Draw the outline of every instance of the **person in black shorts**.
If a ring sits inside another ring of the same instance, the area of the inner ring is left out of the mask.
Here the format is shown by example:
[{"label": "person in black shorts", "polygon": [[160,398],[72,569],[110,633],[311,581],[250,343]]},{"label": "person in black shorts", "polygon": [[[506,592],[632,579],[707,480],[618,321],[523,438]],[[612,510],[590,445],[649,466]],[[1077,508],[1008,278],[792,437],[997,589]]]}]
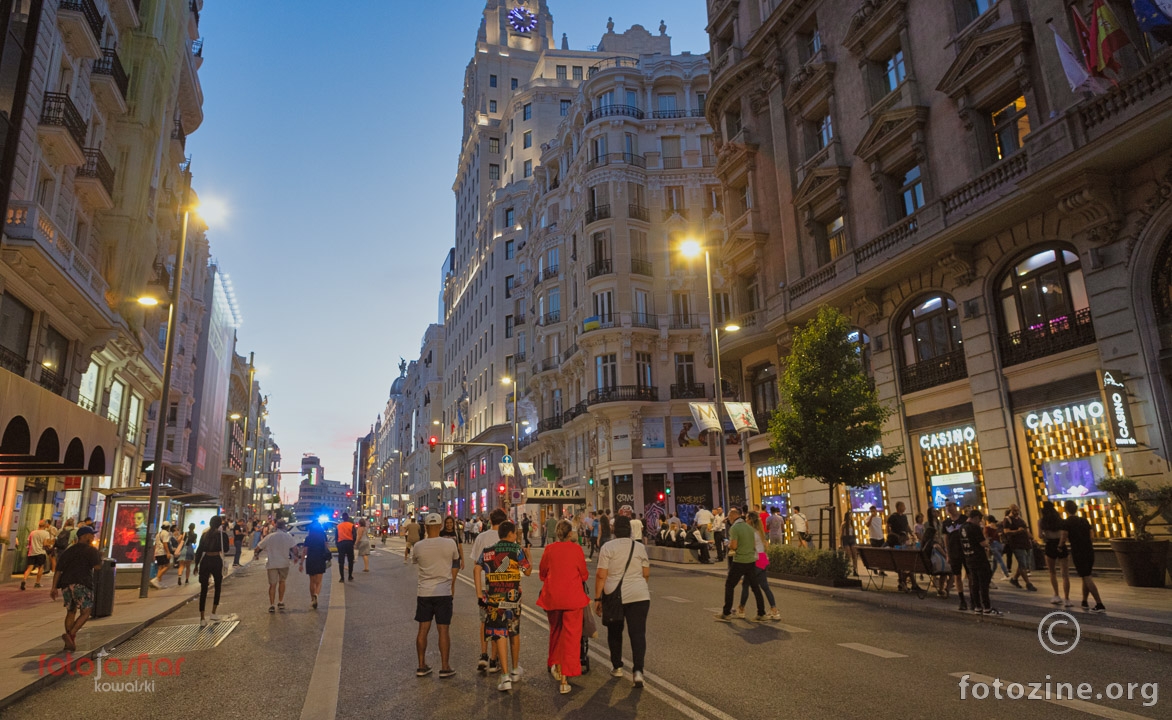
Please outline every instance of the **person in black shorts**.
[{"label": "person in black shorts", "polygon": [[949,584],[955,579],[959,601],[959,611],[964,612],[968,610],[961,576],[964,569],[964,554],[960,532],[968,521],[960,512],[954,502],[947,502],[946,507],[947,516],[941,526],[946,538],[946,547],[951,573],[946,581],[945,592]]},{"label": "person in black shorts", "polygon": [[[1043,502],[1039,526],[1045,545],[1045,555],[1052,587],[1054,594],[1050,601],[1055,606],[1073,607],[1069,597],[1070,590],[1069,567],[1070,563],[1065,530],[1065,522],[1061,517],[1052,501]],[[1059,577],[1060,575],[1062,587],[1060,597]]]},{"label": "person in black shorts", "polygon": [[[1071,559],[1082,582],[1082,607],[1094,613],[1101,613],[1106,611],[1092,574],[1094,563],[1094,554],[1091,525],[1085,518],[1078,515],[1078,504],[1069,499],[1064,505],[1067,516],[1064,528],[1067,539]],[[1093,595],[1097,604],[1092,608],[1088,608],[1088,594]]]}]

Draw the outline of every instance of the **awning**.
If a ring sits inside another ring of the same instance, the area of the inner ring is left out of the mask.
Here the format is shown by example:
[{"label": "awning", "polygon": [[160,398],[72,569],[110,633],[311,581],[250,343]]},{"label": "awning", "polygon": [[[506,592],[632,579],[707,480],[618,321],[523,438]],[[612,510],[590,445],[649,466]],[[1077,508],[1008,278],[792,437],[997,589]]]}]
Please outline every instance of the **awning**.
[{"label": "awning", "polygon": [[0,475],[29,477],[48,476],[110,476],[118,443],[117,428],[114,423],[62,397],[4,369],[0,370]]}]

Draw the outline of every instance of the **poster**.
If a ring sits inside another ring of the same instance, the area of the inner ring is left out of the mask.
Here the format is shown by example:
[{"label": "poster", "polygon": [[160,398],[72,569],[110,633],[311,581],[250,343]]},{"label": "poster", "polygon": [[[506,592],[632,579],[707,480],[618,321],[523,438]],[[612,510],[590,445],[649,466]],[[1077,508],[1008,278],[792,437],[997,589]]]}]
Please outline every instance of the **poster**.
[{"label": "poster", "polygon": [[663,417],[657,417],[653,418],[643,418],[642,423],[642,447],[648,449],[665,449],[666,445],[665,440],[665,425]]},{"label": "poster", "polygon": [[190,525],[195,524],[194,532],[200,537],[208,529],[210,519],[218,514],[218,509],[210,507],[189,507],[184,511],[183,530],[187,531]]},{"label": "poster", "polygon": [[682,448],[689,447],[701,447],[705,444],[701,441],[699,434],[699,430],[691,417],[672,416],[672,435],[675,445]]},{"label": "poster", "polygon": [[140,567],[146,556],[145,547],[147,532],[147,523],[149,502],[144,501],[118,501],[114,503],[113,527],[109,552],[109,557],[115,560],[120,567]]}]

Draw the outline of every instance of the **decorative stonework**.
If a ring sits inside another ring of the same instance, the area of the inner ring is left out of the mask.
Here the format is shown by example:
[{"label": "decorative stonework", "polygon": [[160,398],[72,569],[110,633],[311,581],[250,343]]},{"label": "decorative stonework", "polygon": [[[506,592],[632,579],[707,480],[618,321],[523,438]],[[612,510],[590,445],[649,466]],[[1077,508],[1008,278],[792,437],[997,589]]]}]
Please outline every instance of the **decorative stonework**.
[{"label": "decorative stonework", "polygon": [[871,325],[878,321],[881,315],[882,305],[881,292],[873,289],[864,289],[864,294],[852,302],[851,308],[859,323],[865,326]]},{"label": "decorative stonework", "polygon": [[1127,256],[1130,257],[1139,239],[1156,211],[1166,203],[1172,200],[1172,166],[1163,175],[1156,183],[1156,188],[1144,202],[1140,211],[1136,214],[1136,218],[1132,226],[1132,230],[1119,239],[1127,241]]},{"label": "decorative stonework", "polygon": [[1056,196],[1059,211],[1070,220],[1073,226],[1071,234],[1084,233],[1096,245],[1108,244],[1116,240],[1122,227],[1122,217],[1114,180],[1108,176],[1088,173],[1080,176],[1060,189]]},{"label": "decorative stonework", "polygon": [[955,246],[950,250],[937,256],[937,265],[946,272],[951,274],[958,287],[970,284],[975,279],[975,263],[970,248]]}]

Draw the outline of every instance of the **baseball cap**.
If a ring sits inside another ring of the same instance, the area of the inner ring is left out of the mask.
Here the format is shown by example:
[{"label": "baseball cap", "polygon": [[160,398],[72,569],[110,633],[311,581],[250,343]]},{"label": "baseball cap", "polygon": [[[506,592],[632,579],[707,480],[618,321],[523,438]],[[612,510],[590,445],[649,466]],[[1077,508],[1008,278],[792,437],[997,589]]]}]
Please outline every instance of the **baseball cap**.
[{"label": "baseball cap", "polygon": [[439,514],[433,513],[429,513],[425,519],[425,526],[438,525],[443,525],[443,520]]},{"label": "baseball cap", "polygon": [[82,537],[83,535],[94,534],[94,529],[91,527],[86,525],[82,525],[77,528],[76,534],[78,538]]}]

